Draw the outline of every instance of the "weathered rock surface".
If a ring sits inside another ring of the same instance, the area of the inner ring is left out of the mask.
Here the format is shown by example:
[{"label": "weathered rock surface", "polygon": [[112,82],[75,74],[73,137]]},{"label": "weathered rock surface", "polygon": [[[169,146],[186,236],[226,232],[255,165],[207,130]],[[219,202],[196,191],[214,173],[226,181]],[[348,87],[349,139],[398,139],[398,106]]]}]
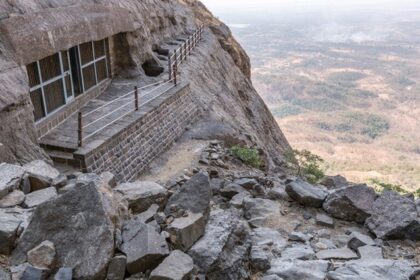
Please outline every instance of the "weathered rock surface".
[{"label": "weathered rock surface", "polygon": [[28,265],[25,269],[20,280],[43,280],[47,279],[48,275],[48,271],[40,268],[34,267],[30,265]]},{"label": "weathered rock surface", "polygon": [[370,236],[362,234],[358,232],[352,232],[350,236],[349,235],[348,247],[356,251],[359,247],[367,245],[375,245],[375,243],[373,239]]},{"label": "weathered rock surface", "polygon": [[314,186],[306,182],[301,179],[297,179],[293,181],[286,185],[286,191],[289,196],[301,204],[305,206],[314,207],[318,208],[322,207],[322,204],[327,196],[328,193],[320,187]]},{"label": "weathered rock surface", "polygon": [[60,268],[56,274],[55,273],[54,280],[72,280],[73,278],[73,273],[72,268]]},{"label": "weathered rock surface", "polygon": [[164,237],[158,233],[154,227],[150,225],[141,223],[135,220],[131,220],[123,225],[121,250],[127,257],[127,269],[130,274],[135,274],[140,272],[144,272],[149,269],[152,269],[158,265],[162,259],[169,255],[169,249]]},{"label": "weathered rock surface", "polygon": [[31,191],[35,191],[46,188],[52,185],[54,179],[60,175],[59,171],[44,161],[40,160],[36,160],[26,164],[23,167],[29,177],[30,184],[31,188]]},{"label": "weathered rock surface", "polygon": [[321,180],[320,184],[328,188],[329,189],[336,189],[345,187],[349,186],[350,183],[347,180],[347,179],[340,175],[336,175],[338,176],[326,176]]},{"label": "weathered rock surface", "polygon": [[126,269],[127,257],[124,255],[119,255],[114,257],[113,257],[108,267],[107,278],[105,279],[110,280],[123,280],[125,275]]},{"label": "weathered rock surface", "polygon": [[0,280],[10,280],[11,278],[10,274],[7,272],[0,266]]},{"label": "weathered rock surface", "polygon": [[13,191],[7,194],[7,195],[0,199],[0,208],[5,208],[18,206],[18,205],[22,204],[25,199],[25,195],[22,191],[18,190],[13,190]]},{"label": "weathered rock surface", "polygon": [[284,260],[292,260],[296,259],[303,260],[310,260],[315,258],[315,253],[313,249],[312,249],[310,245],[300,244],[294,244],[293,246],[285,249],[281,252],[281,259]]},{"label": "weathered rock surface", "polygon": [[313,237],[313,236],[309,234],[305,234],[300,232],[291,232],[288,237],[290,241],[302,242],[306,242],[311,240]]},{"label": "weathered rock surface", "polygon": [[282,184],[276,183],[275,183],[273,188],[268,192],[267,197],[268,198],[274,200],[281,200],[290,201],[293,199],[287,194],[286,190],[286,186]]},{"label": "weathered rock surface", "polygon": [[354,221],[359,223],[363,223],[370,216],[372,204],[376,200],[377,196],[374,190],[366,185],[355,185],[345,188],[339,189],[329,195],[323,205],[324,210],[336,218],[345,220],[350,221]]},{"label": "weathered rock surface", "polygon": [[189,180],[176,192],[169,199],[165,209],[165,212],[167,215],[172,213],[174,205],[176,209],[181,209],[189,211],[193,213],[200,213],[207,217],[209,210],[209,205],[212,194],[211,192],[210,183],[209,177],[207,173],[198,173]]},{"label": "weathered rock surface", "polygon": [[414,271],[414,270],[410,263],[405,261],[393,260],[359,260],[357,261],[352,261],[348,262],[343,266],[339,268],[334,271],[329,272],[326,279],[331,280],[408,280]]},{"label": "weathered rock surface", "polygon": [[231,184],[228,184],[219,190],[220,194],[225,197],[230,199],[234,197],[236,195],[243,192],[247,192],[246,191],[243,187],[238,184],[233,183],[229,183]]},{"label": "weathered rock surface", "polygon": [[56,190],[54,187],[51,187],[47,188],[32,192],[26,195],[23,205],[26,208],[31,208],[36,207],[41,204],[52,199],[56,198],[58,195]]},{"label": "weathered rock surface", "polygon": [[278,218],[280,215],[280,207],[279,203],[271,200],[259,198],[245,198],[243,202],[244,202],[244,210],[245,214],[244,215],[246,219],[248,219],[249,224],[253,227],[269,227],[273,225],[277,224]]},{"label": "weathered rock surface", "polygon": [[183,251],[187,250],[204,234],[207,221],[206,217],[199,213],[188,213],[188,217],[183,217],[177,218],[168,226],[166,230],[171,234],[171,243],[177,248]]},{"label": "weathered rock surface", "polygon": [[292,260],[288,261],[280,260],[274,260],[271,264],[271,269],[267,273],[267,275],[276,275],[286,280],[297,280],[295,279],[304,280],[324,280],[327,273],[330,264],[326,261],[318,260],[305,261],[299,260]]},{"label": "weathered rock surface", "polygon": [[5,163],[1,163],[0,166],[0,199],[7,195],[7,194],[13,190],[18,188],[21,180],[25,171],[22,167],[15,165]]},{"label": "weathered rock surface", "polygon": [[47,270],[50,269],[53,264],[55,260],[56,253],[55,248],[53,243],[47,240],[43,242],[34,248],[27,252],[27,259],[28,263],[35,267]]},{"label": "weathered rock surface", "polygon": [[330,259],[349,260],[353,259],[357,259],[358,257],[353,251],[348,248],[339,248],[341,249],[336,249],[322,250],[317,253],[316,256],[319,259],[326,259],[324,260]]},{"label": "weathered rock surface", "polygon": [[23,221],[21,217],[13,213],[9,213],[5,211],[0,211],[0,254],[9,255],[13,249],[15,241],[17,237],[19,227]]},{"label": "weathered rock surface", "polygon": [[150,280],[184,280],[188,279],[193,271],[194,267],[193,259],[188,255],[178,250],[171,251],[171,253],[158,267],[151,272],[150,276]]},{"label": "weathered rock surface", "polygon": [[72,190],[53,200],[44,203],[38,206],[34,212],[32,220],[18,243],[17,247],[13,252],[11,260],[13,265],[20,264],[25,262],[27,252],[45,240],[49,240],[54,243],[56,250],[57,267],[74,267],[74,279],[84,279],[89,278],[94,279],[98,277],[105,277],[107,266],[114,253],[114,225],[109,215],[107,207],[112,204],[108,197],[98,189],[97,189],[93,183]]},{"label": "weathered rock surface", "polygon": [[317,224],[322,226],[331,227],[329,228],[334,228],[334,219],[329,216],[322,213],[317,213],[315,219]]},{"label": "weathered rock surface", "polygon": [[367,246],[362,246],[357,248],[357,250],[358,254],[361,259],[366,259],[370,260],[375,259],[383,259],[383,252],[381,247],[372,246],[366,245]]},{"label": "weathered rock surface", "polygon": [[131,183],[126,183],[116,186],[115,190],[123,195],[124,199],[128,201],[129,207],[135,214],[143,212],[147,210],[150,206],[154,204],[163,205],[166,200],[167,190],[159,184],[152,182],[144,182],[138,181]]},{"label": "weathered rock surface", "polygon": [[380,196],[373,204],[371,212],[372,214],[366,221],[366,225],[378,238],[385,239],[410,239],[416,241],[420,241],[420,220],[413,197],[411,196],[402,196],[391,191],[385,191]]},{"label": "weathered rock surface", "polygon": [[251,196],[252,195],[248,192],[241,192],[243,193],[239,193],[233,197],[232,198],[229,203],[234,207],[238,209],[242,208],[244,204],[244,199],[246,198],[250,198]]}]

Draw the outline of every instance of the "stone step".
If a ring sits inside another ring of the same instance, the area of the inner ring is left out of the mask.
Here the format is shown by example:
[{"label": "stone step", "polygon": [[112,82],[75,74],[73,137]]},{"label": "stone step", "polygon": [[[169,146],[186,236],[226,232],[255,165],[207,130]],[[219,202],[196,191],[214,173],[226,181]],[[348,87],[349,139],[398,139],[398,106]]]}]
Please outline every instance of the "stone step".
[{"label": "stone step", "polygon": [[54,163],[67,165],[78,169],[81,169],[81,164],[80,160],[74,158],[73,153],[55,150],[45,149],[47,150],[45,150]]}]

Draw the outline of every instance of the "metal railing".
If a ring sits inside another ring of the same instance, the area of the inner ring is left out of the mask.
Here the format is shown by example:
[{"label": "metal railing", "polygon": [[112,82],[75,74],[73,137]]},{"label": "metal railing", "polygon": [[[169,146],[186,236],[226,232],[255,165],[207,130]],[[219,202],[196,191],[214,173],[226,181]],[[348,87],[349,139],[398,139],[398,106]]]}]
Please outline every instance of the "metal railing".
[{"label": "metal railing", "polygon": [[[104,104],[97,108],[86,113],[78,112],[78,138],[77,136],[78,147],[82,147],[85,140],[86,140],[120,120],[133,112],[138,111],[140,107],[145,105],[159,97],[178,85],[178,70],[181,63],[185,61],[195,47],[202,39],[204,28],[202,24],[197,30],[182,43],[180,47],[173,52],[168,54],[168,65],[169,79],[144,86],[139,89],[136,85],[133,90],[111,101]],[[83,120],[94,113],[98,112],[106,107],[119,101],[124,103],[112,109],[104,115],[88,123],[84,123]],[[84,135],[85,130],[90,127],[91,127],[115,113],[123,110],[127,112],[123,114],[95,130],[87,135]],[[152,87],[155,87],[141,96],[143,98],[154,93],[158,95],[153,96],[145,102],[140,104],[140,91],[146,90]],[[166,88],[164,87],[169,85],[172,85],[170,87]],[[131,106],[132,110],[126,110]]]}]

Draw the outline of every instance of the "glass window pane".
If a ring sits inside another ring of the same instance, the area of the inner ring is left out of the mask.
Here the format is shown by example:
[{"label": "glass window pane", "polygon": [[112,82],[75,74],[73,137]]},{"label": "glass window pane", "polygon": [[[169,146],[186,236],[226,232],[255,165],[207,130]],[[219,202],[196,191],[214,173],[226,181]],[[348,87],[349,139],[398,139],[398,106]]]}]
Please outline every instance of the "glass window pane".
[{"label": "glass window pane", "polygon": [[92,61],[93,61],[93,55],[92,44],[93,43],[89,42],[80,45],[80,51],[81,61],[82,65],[84,65]]},{"label": "glass window pane", "polygon": [[61,75],[61,72],[59,58],[58,53],[53,55],[45,58],[41,60],[40,59],[41,76],[43,82],[47,81],[60,75]]},{"label": "glass window pane", "polygon": [[84,87],[85,91],[96,85],[95,72],[94,66],[93,64],[83,69],[83,75]]},{"label": "glass window pane", "polygon": [[27,66],[27,70],[29,81],[29,86],[32,87],[33,87],[40,84],[40,82],[38,70],[37,63],[35,62],[33,63],[32,63]]},{"label": "glass window pane", "polygon": [[34,107],[34,111],[35,121],[36,121],[44,117],[45,116],[45,112],[43,106],[42,93],[41,89],[38,89],[30,93],[30,95],[32,103]]},{"label": "glass window pane", "polygon": [[94,42],[95,52],[95,58],[99,58],[105,56],[104,41],[105,40],[100,40],[102,41],[96,41]]},{"label": "glass window pane", "polygon": [[70,75],[67,75],[65,78],[66,87],[67,97],[69,98],[73,96],[72,88],[71,84],[71,80]]},{"label": "glass window pane", "polygon": [[102,59],[104,60],[101,60],[96,63],[96,67],[97,71],[98,82],[100,82],[106,79],[107,77],[106,60],[107,59]]},{"label": "glass window pane", "polygon": [[65,104],[65,99],[63,89],[63,84],[62,79],[61,79],[45,86],[44,87],[44,93],[47,109],[47,113],[51,113],[51,112]]},{"label": "glass window pane", "polygon": [[61,51],[62,59],[63,67],[64,71],[68,71],[69,69],[69,65],[67,51],[63,51],[62,53]]}]

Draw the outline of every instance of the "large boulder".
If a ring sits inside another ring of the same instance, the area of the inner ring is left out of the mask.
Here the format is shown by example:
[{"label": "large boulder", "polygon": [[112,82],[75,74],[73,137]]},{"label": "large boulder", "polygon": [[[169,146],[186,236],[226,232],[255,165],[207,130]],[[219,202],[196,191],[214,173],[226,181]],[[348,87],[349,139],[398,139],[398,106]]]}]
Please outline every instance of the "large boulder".
[{"label": "large boulder", "polygon": [[22,167],[19,166],[6,163],[1,163],[0,166],[0,199],[7,195],[7,194],[13,190],[18,188],[25,171]]},{"label": "large boulder", "polygon": [[31,191],[34,191],[46,188],[52,185],[54,179],[60,176],[60,172],[56,169],[47,163],[41,160],[36,160],[31,162],[24,165],[23,167],[29,177]]},{"label": "large boulder", "polygon": [[192,273],[194,268],[194,264],[192,258],[188,255],[178,250],[171,251],[171,253],[158,267],[151,272],[149,280],[184,280],[189,279]]},{"label": "large boulder", "polygon": [[9,255],[14,247],[16,240],[18,236],[26,227],[29,222],[31,216],[31,212],[18,208],[9,208],[5,209],[0,209],[0,254]]},{"label": "large boulder", "polygon": [[391,191],[385,191],[380,196],[373,204],[371,212],[372,214],[366,221],[367,226],[378,238],[385,239],[408,239],[416,241],[420,241],[420,219],[413,196],[401,195]]},{"label": "large boulder", "polygon": [[409,262],[400,260],[372,260],[362,259],[364,260],[351,261],[346,263],[342,266],[338,268],[334,271],[330,271],[327,276],[326,280],[405,280],[410,279],[410,277],[415,271],[411,264]]},{"label": "large boulder", "polygon": [[301,204],[305,206],[320,208],[328,194],[328,192],[318,186],[314,186],[299,178],[291,182],[286,185],[286,191],[289,196]]},{"label": "large boulder", "polygon": [[155,268],[169,253],[169,249],[165,237],[158,233],[153,226],[139,222],[135,218],[126,222],[123,227],[121,251],[127,256],[127,269],[130,274],[134,274]]},{"label": "large boulder", "polygon": [[278,220],[280,216],[280,205],[278,202],[266,199],[258,198],[254,198],[248,197],[243,200],[245,218],[248,219],[249,224],[253,227],[274,227],[278,224]]},{"label": "large boulder", "polygon": [[241,222],[239,212],[235,209],[221,210],[212,211],[203,237],[194,244],[188,253],[193,259],[195,264],[199,267],[202,272],[206,274],[207,279],[246,279],[246,265],[248,252],[250,248],[249,233],[249,228],[246,223]]},{"label": "large boulder", "polygon": [[69,191],[55,199],[46,202],[38,206],[35,210],[31,221],[18,243],[17,247],[13,252],[11,259],[12,265],[17,265],[25,262],[27,252],[45,240],[53,241],[56,251],[56,265],[60,267],[73,267],[74,279],[91,279],[104,278],[108,264],[114,253],[114,234],[115,228],[108,207],[113,204],[110,197],[99,189],[92,183],[90,183]]},{"label": "large boulder", "polygon": [[124,199],[128,202],[129,207],[135,214],[143,212],[147,210],[151,205],[156,204],[161,206],[165,203],[167,194],[167,190],[159,184],[152,182],[146,182],[139,181],[131,183],[125,183],[117,186],[114,190],[122,194]]},{"label": "large boulder", "polygon": [[174,208],[178,210],[180,209],[189,211],[193,213],[200,213],[207,217],[210,210],[210,201],[212,194],[210,186],[210,181],[208,173],[201,172],[195,175],[189,180],[181,186],[181,188],[172,195],[168,201],[165,210],[165,214],[169,215],[169,214],[173,213]]},{"label": "large boulder", "polygon": [[175,248],[177,248],[183,251],[186,251],[204,234],[207,220],[207,218],[200,213],[188,213],[187,211],[187,216],[174,219],[174,220],[165,230],[171,234],[170,239]]},{"label": "large boulder", "polygon": [[267,275],[276,275],[280,277],[285,280],[324,280],[329,268],[329,261],[315,260],[306,261],[298,260],[282,260],[276,259],[271,262],[271,269],[267,273]]},{"label": "large boulder", "polygon": [[349,221],[354,221],[358,223],[363,223],[370,216],[371,210],[372,205],[375,200],[377,196],[374,190],[366,185],[362,184],[363,185],[355,185],[337,190],[330,194],[327,198],[323,205],[324,210],[336,218]]},{"label": "large boulder", "polygon": [[6,208],[18,206],[18,205],[22,204],[25,199],[25,195],[22,191],[18,190],[14,190],[2,198],[0,200],[0,208]]}]

